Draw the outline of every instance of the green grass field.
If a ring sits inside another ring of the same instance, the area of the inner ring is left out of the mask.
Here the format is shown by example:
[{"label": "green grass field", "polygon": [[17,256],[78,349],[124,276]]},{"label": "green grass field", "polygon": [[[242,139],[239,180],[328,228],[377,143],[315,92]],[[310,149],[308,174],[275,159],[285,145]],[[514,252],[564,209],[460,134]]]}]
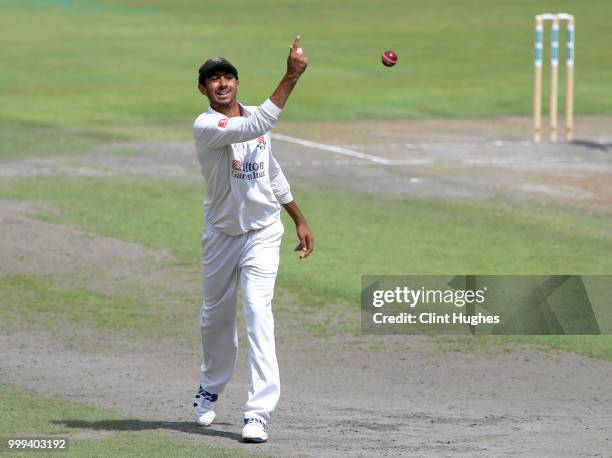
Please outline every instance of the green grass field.
[{"label": "green grass field", "polygon": [[[599,274],[612,272],[612,220],[608,217],[588,215],[581,212],[530,205],[492,204],[427,201],[419,199],[385,199],[339,191],[335,192],[305,188],[294,191],[316,234],[317,252],[307,262],[300,262],[292,250],[295,239],[292,223],[285,219],[286,230],[278,282],[279,286],[295,295],[304,307],[318,307],[339,302],[348,304],[356,311],[359,303],[360,277],[364,273],[387,274],[453,274],[459,272],[478,274]],[[124,178],[102,179],[79,179],[47,178],[0,182],[0,197],[53,204],[62,211],[58,214],[41,214],[42,219],[76,226],[99,234],[139,243],[154,248],[171,250],[181,264],[194,265],[198,264],[202,190],[200,186]],[[141,313],[151,314],[151,309],[137,304],[121,309],[114,307],[111,299],[94,295],[86,300],[91,306],[73,308],[77,320],[137,329],[145,324]],[[609,338],[569,337],[539,337],[530,340],[557,348],[569,349],[612,360],[612,346]],[[30,289],[51,294],[53,289],[35,282]],[[11,294],[26,298],[16,302],[28,306],[27,293],[18,291]],[[482,339],[483,343],[497,343],[515,339],[510,337],[499,339]],[[79,298],[82,293],[74,291],[73,297]],[[145,328],[152,334],[150,322]]]},{"label": "green grass field", "polygon": [[[271,93],[284,70],[288,45],[296,33],[303,34],[303,46],[310,59],[310,67],[283,116],[284,120],[323,120],[409,117],[527,115],[531,111],[533,14],[564,9],[577,17],[576,72],[576,108],[579,113],[612,114],[609,82],[612,78],[612,52],[605,38],[612,6],[608,0],[539,1],[465,0],[397,1],[373,2],[368,0],[296,2],[260,1],[199,2],[195,0],[175,2],[130,0],[5,0],[0,3],[0,12],[6,25],[0,33],[4,66],[0,82],[0,120],[23,125],[77,127],[92,132],[141,137],[182,135],[166,125],[186,127],[205,105],[195,88],[198,65],[208,56],[225,55],[239,67],[242,100],[256,104]],[[378,60],[382,50],[389,48],[396,50],[401,59],[394,69],[384,68]]]},{"label": "green grass field", "polygon": [[[170,336],[175,339],[182,333],[190,322],[188,315],[168,312],[159,309],[162,301],[151,303],[143,301],[138,302],[128,297],[103,294],[85,289],[61,288],[49,280],[21,275],[0,277],[0,316],[15,326],[25,327],[44,323],[43,327],[60,335],[63,327],[67,325],[72,328],[91,328],[117,330],[140,333],[157,339]],[[158,325],[163,321],[164,326]]]},{"label": "green grass field", "polygon": [[[429,201],[418,199],[386,199],[353,193],[303,188],[295,191],[296,198],[312,223],[317,245],[316,257],[300,263],[292,250],[296,238],[291,220],[285,219],[286,231],[282,254],[280,284],[291,289],[305,291],[304,299],[318,305],[343,300],[355,304],[359,303],[360,275],[364,273],[391,274],[450,274],[461,272],[480,274],[598,274],[612,272],[612,227],[611,218],[585,215],[579,212],[541,207]],[[154,248],[168,248],[183,262],[194,265],[198,263],[202,190],[200,186],[130,179],[83,179],[41,178],[0,183],[0,196],[49,203],[62,209],[62,213],[44,216],[48,220],[70,224],[104,235],[136,242]]]}]

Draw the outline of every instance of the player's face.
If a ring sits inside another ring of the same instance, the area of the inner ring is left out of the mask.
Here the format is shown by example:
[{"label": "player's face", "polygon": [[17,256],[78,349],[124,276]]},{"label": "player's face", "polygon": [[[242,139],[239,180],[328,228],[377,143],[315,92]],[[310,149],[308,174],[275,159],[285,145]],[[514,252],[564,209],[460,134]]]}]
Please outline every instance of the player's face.
[{"label": "player's face", "polygon": [[239,84],[239,82],[233,74],[220,70],[207,77],[205,81],[205,86],[200,85],[200,89],[203,94],[207,96],[212,106],[227,107],[231,106],[236,101],[237,91]]}]

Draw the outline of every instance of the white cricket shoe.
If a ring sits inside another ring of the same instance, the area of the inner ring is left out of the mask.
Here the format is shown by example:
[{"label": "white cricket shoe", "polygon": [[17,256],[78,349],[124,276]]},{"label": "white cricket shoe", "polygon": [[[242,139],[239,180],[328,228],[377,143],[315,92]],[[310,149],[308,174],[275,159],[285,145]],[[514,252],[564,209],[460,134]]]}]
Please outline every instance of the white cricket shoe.
[{"label": "white cricket shoe", "polygon": [[244,427],[242,433],[242,438],[244,442],[253,443],[262,443],[267,441],[268,437],[265,427],[265,423],[261,420],[256,418],[244,418]]},{"label": "white cricket shoe", "polygon": [[209,393],[200,386],[198,392],[195,397],[193,405],[193,417],[195,422],[200,426],[209,426],[213,421],[216,415],[215,406],[218,399],[218,394]]}]

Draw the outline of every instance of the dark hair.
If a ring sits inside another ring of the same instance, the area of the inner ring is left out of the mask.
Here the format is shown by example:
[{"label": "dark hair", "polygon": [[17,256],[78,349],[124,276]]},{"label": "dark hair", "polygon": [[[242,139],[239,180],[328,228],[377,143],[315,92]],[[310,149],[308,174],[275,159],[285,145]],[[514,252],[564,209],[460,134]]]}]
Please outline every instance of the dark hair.
[{"label": "dark hair", "polygon": [[[200,74],[198,80],[199,84],[206,86],[205,80],[210,77],[214,75],[217,71],[225,71],[224,69],[219,69],[212,72],[208,72],[205,76]],[[237,75],[232,72],[228,71],[225,73],[233,75],[237,80]]]}]

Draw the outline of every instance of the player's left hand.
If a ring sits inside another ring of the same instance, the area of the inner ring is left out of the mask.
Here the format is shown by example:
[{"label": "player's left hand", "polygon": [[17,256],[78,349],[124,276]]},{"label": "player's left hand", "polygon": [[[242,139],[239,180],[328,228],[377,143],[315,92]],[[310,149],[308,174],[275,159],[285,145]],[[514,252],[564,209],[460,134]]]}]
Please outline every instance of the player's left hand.
[{"label": "player's left hand", "polygon": [[314,249],[314,239],[312,233],[306,224],[299,224],[296,226],[296,230],[299,241],[299,243],[293,251],[302,251],[302,254],[300,255],[300,259],[306,259]]},{"label": "player's left hand", "polygon": [[287,61],[287,75],[294,76],[298,78],[304,73],[306,69],[308,64],[308,60],[301,46],[301,36],[298,35],[295,39],[294,43],[288,47],[290,48],[289,55]]}]

